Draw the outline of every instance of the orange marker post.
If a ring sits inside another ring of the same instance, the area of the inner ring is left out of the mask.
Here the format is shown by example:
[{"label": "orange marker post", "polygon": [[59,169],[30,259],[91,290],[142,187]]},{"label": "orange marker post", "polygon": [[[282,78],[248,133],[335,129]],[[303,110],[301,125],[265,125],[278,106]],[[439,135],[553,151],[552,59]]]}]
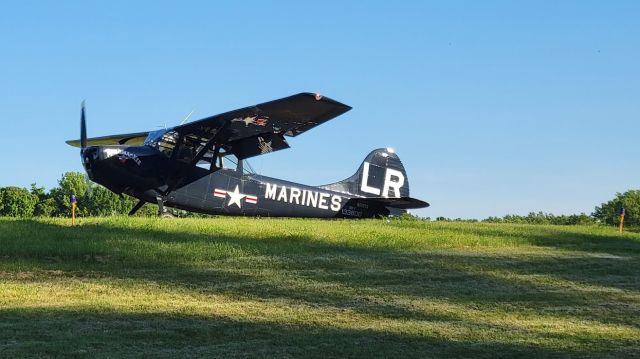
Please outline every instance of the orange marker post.
[{"label": "orange marker post", "polygon": [[72,194],[70,197],[71,206],[72,212],[72,226],[75,226],[76,223],[75,216],[77,202],[77,198]]},{"label": "orange marker post", "polygon": [[625,207],[621,207],[620,211],[619,230],[620,233],[623,233],[624,227]]}]

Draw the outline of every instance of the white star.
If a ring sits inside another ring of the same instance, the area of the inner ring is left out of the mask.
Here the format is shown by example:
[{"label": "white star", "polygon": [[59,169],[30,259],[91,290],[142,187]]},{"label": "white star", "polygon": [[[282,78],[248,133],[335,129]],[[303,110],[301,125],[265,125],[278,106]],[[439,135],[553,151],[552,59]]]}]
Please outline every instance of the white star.
[{"label": "white star", "polygon": [[245,123],[245,125],[247,128],[249,124],[254,124],[257,117],[258,116],[252,116],[254,117],[236,118],[235,118],[230,121],[235,122],[241,122]]},{"label": "white star", "polygon": [[243,121],[245,124],[245,126],[248,126],[249,124],[253,124],[255,119],[258,116],[253,116],[255,117],[245,117]]},{"label": "white star", "polygon": [[239,193],[239,188],[237,184],[233,192],[231,191],[227,191],[227,196],[228,194],[230,198],[227,206],[231,206],[232,204],[236,204],[240,209],[241,207],[241,199],[242,199],[247,195]]}]

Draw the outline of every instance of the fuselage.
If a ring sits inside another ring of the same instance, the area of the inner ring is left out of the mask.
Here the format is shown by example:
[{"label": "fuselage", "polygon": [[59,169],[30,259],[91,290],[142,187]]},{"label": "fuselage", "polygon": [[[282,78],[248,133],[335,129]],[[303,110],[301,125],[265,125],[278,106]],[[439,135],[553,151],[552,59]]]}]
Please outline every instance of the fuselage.
[{"label": "fuselage", "polygon": [[[318,217],[322,218],[345,217],[362,217],[367,215],[361,210],[347,208],[347,203],[352,197],[347,194],[324,190],[319,188],[254,174],[247,174],[231,169],[221,169],[172,192],[167,196],[165,205],[176,208],[208,214],[286,217]],[[135,196],[150,202],[155,201],[155,192],[151,190],[143,193],[130,193]]]},{"label": "fuselage", "polygon": [[[245,172],[241,164],[236,169],[222,168],[211,171],[201,167],[189,166],[184,163],[189,172],[185,173],[186,183],[175,188],[161,199],[165,206],[201,213],[217,215],[239,215],[281,217],[364,218],[390,215],[390,210],[385,207],[362,203],[357,200],[360,196],[344,192],[339,192]],[[181,167],[173,167],[165,154],[150,146],[92,146],[84,150],[83,163],[91,179],[117,193],[124,193],[144,201],[154,203],[158,200],[159,194],[168,187],[165,179],[174,171],[179,171]]]}]

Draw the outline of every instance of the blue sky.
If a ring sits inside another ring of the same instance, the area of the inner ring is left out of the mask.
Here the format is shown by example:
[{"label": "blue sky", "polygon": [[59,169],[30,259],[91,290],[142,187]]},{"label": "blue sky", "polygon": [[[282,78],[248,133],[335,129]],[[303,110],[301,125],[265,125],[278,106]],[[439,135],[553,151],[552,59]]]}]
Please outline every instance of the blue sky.
[{"label": "blue sky", "polygon": [[351,175],[372,148],[394,147],[407,168],[412,196],[431,202],[432,207],[415,212],[420,215],[471,218],[542,211],[560,214],[587,212],[619,191],[640,187],[639,149],[640,113],[640,1],[499,1],[333,2],[179,2],[141,1],[59,2],[11,1],[0,4],[0,107],[2,168],[0,186],[38,184],[51,188],[65,171],[81,171],[78,150],[65,145],[64,140],[78,137],[79,105],[86,98],[89,136],[150,130],[177,124],[194,108],[194,119],[304,91],[319,92],[354,107],[352,111],[291,141],[292,149],[253,159],[252,165],[263,174],[309,184],[329,183]]}]

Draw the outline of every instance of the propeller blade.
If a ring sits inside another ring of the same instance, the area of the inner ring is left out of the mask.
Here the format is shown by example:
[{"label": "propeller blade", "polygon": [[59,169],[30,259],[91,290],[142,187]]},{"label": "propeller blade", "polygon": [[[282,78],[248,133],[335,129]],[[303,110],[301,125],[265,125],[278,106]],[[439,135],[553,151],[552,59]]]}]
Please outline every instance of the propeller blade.
[{"label": "propeller blade", "polygon": [[80,132],[81,132],[80,136],[80,140],[81,150],[85,149],[87,145],[86,121],[85,116],[85,104],[83,100],[81,108],[81,127]]}]

